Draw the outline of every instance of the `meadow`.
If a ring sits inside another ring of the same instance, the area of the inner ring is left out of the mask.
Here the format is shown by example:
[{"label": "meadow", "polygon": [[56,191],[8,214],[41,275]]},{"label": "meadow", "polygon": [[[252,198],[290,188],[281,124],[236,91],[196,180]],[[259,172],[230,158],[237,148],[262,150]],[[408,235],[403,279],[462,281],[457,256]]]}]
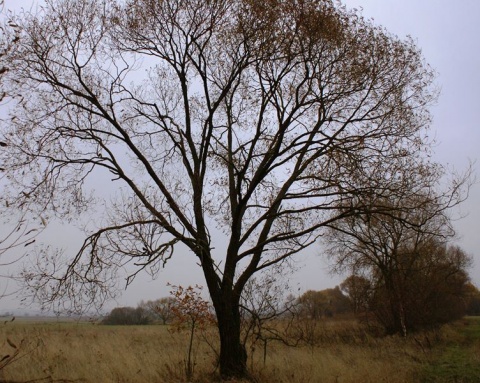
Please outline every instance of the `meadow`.
[{"label": "meadow", "polygon": [[[265,361],[262,349],[250,347],[248,363],[253,382],[339,383],[368,382],[402,383],[407,382],[452,382],[471,383],[480,381],[480,317],[469,317],[435,331],[412,335],[405,339],[397,336],[383,337],[373,336],[364,328],[353,321],[324,320],[316,329],[317,343],[293,347],[288,347],[278,342],[269,343]],[[0,382],[101,382],[105,383],[170,382],[185,382],[185,361],[188,343],[187,333],[170,332],[168,326],[159,325],[137,326],[106,326],[89,323],[53,321],[49,322],[22,321],[18,320],[0,325],[0,366],[9,359],[4,356],[17,353],[13,361],[0,369]],[[200,383],[218,381],[218,370],[216,365],[215,334],[214,329],[195,340],[195,367],[192,381]]]}]

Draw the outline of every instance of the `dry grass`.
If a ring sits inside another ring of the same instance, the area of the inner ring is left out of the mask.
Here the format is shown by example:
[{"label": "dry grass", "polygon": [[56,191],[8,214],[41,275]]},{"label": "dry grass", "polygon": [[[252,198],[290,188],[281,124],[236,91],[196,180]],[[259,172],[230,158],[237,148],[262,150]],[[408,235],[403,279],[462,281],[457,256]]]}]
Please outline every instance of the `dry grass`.
[{"label": "dry grass", "polygon": [[[186,342],[182,334],[170,334],[165,326],[101,326],[89,324],[57,323],[36,324],[32,323],[15,323],[1,328],[0,339],[5,341],[1,349],[1,355],[8,353],[10,347],[6,342],[7,338],[18,342],[22,339],[28,339],[31,345],[25,352],[23,358],[4,369],[2,379],[13,381],[25,381],[48,377],[52,380],[75,380],[89,382],[114,382],[118,383],[137,382],[181,382],[183,375],[183,363],[186,347]],[[203,375],[212,370],[213,353],[206,348],[198,358],[198,374]]]},{"label": "dry grass", "polygon": [[[47,381],[110,382],[120,383],[135,382],[185,382],[184,361],[186,355],[187,339],[183,334],[171,334],[165,326],[104,326],[82,323],[41,323],[13,322],[0,327],[0,341],[4,342],[0,349],[1,357],[12,350],[6,339],[17,344],[23,339],[28,340],[21,358],[0,372],[0,380],[22,382],[43,378]],[[264,364],[262,351],[258,346],[248,363],[255,382],[293,382],[297,383],[318,382],[346,383],[351,382],[419,382],[419,374],[429,360],[434,336],[430,334],[407,339],[393,337],[383,338],[374,338],[352,322],[326,322],[315,330],[319,341],[316,345],[291,348],[277,342],[269,344],[266,363]],[[216,380],[214,351],[204,342],[199,342],[197,346],[195,376],[195,382],[208,382]]]},{"label": "dry grass", "polygon": [[266,363],[258,361],[251,369],[259,382],[292,382],[299,383],[330,382],[334,383],[363,382],[386,382],[395,383],[414,382],[419,371],[428,358],[428,352],[425,352],[424,340],[404,339],[399,337],[377,338],[372,336],[363,328],[352,322],[338,322],[330,321],[316,329],[316,338],[318,342],[314,346],[291,348],[276,344],[269,352]]}]

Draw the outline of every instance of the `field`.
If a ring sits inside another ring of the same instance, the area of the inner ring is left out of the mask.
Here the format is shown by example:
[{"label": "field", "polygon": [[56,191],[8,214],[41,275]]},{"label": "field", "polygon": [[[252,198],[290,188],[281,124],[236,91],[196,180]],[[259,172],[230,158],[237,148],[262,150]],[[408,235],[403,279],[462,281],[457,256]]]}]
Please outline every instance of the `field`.
[{"label": "field", "polygon": [[[433,382],[480,382],[480,318],[470,317],[436,331],[411,336],[406,339],[395,337],[374,337],[352,321],[335,321],[323,322],[317,329],[318,343],[312,346],[288,347],[276,342],[269,343],[267,350],[267,357],[264,362],[262,348],[258,345],[253,353],[250,348],[249,366],[254,382],[342,383],[355,382]],[[149,382],[185,382],[185,363],[188,341],[187,334],[169,332],[167,326],[156,325],[144,326],[104,326],[88,323],[66,322],[45,322],[45,323],[18,320],[0,325],[0,358],[17,352],[15,360],[0,370],[0,382],[102,382],[106,383]],[[195,365],[193,381],[198,382],[218,381],[215,350],[206,343],[216,344],[213,331],[202,339],[197,339],[195,345]]]}]

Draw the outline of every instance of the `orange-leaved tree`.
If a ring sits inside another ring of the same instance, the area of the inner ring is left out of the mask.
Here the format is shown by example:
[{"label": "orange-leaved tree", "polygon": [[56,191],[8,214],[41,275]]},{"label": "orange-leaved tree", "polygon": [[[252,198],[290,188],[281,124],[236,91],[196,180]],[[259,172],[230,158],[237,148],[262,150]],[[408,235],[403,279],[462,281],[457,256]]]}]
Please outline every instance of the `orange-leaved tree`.
[{"label": "orange-leaved tree", "polygon": [[171,331],[180,331],[186,329],[189,333],[187,356],[185,363],[185,373],[188,380],[193,376],[195,364],[194,351],[194,336],[197,331],[204,331],[215,323],[215,317],[211,309],[211,304],[202,297],[202,286],[196,285],[194,287],[190,286],[185,288],[181,286],[171,285],[171,294],[174,301],[171,307],[173,318]]}]

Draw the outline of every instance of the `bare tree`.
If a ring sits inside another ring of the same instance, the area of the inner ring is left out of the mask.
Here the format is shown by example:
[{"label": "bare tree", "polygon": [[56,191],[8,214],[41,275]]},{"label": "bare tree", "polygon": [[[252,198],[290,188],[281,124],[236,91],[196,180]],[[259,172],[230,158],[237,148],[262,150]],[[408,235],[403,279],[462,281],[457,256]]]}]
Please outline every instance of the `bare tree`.
[{"label": "bare tree", "polygon": [[[374,194],[387,199],[407,186],[394,175],[404,167],[420,169],[408,185],[419,187],[439,178],[443,170],[425,162],[421,154],[429,147],[424,133],[431,120],[427,108],[437,95],[432,83],[434,74],[411,39],[403,41],[332,1],[170,0],[159,1],[147,0],[50,0],[39,14],[20,17],[17,21],[22,29],[20,44],[11,55],[10,90],[19,96],[11,121],[1,129],[8,148],[0,158],[14,188],[24,191],[14,203],[37,212],[47,211],[60,217],[75,216],[89,205],[82,186],[89,177],[110,174],[124,198],[104,207],[101,226],[91,230],[79,252],[60,266],[38,262],[39,270],[26,271],[28,285],[46,301],[64,298],[75,309],[81,303],[94,301],[97,293],[106,297],[110,282],[129,261],[139,269],[156,273],[180,245],[188,247],[202,269],[218,320],[221,374],[225,377],[246,376],[246,353],[240,341],[240,297],[247,282],[258,272],[283,261],[315,244],[325,226],[350,216],[387,210],[386,206],[354,204],[359,195]],[[102,215],[102,205],[95,211]]]},{"label": "bare tree", "polygon": [[263,272],[248,281],[242,293],[241,302],[242,345],[246,348],[249,343],[251,362],[251,370],[253,370],[254,353],[259,343],[263,351],[263,366],[266,362],[268,344],[273,341],[277,341],[289,346],[297,346],[301,339],[292,335],[293,324],[297,318],[297,301],[291,293],[287,295],[291,290],[288,281],[288,275],[293,269],[282,267],[276,267]]},{"label": "bare tree", "polygon": [[[406,189],[403,196],[397,200],[382,201],[386,205],[396,205],[399,209],[392,209],[388,214],[362,215],[352,216],[332,224],[328,233],[329,247],[328,252],[335,262],[335,269],[340,272],[348,270],[354,274],[360,273],[370,278],[369,306],[389,333],[397,332],[406,336],[408,332],[418,327],[441,322],[428,310],[435,291],[440,294],[446,283],[457,289],[468,282],[467,270],[469,257],[464,254],[450,256],[446,246],[448,241],[454,234],[447,211],[453,201],[431,192],[423,196],[419,193],[411,195],[412,190]],[[402,206],[410,204],[409,198],[413,199],[418,208],[404,210]],[[438,276],[444,281],[439,283]],[[448,194],[455,194],[457,189]]]},{"label": "bare tree", "polygon": [[173,307],[175,303],[175,299],[172,297],[164,297],[156,300],[142,301],[140,302],[139,307],[141,307],[148,312],[151,316],[153,318],[160,321],[164,325],[170,322],[173,318]]}]

